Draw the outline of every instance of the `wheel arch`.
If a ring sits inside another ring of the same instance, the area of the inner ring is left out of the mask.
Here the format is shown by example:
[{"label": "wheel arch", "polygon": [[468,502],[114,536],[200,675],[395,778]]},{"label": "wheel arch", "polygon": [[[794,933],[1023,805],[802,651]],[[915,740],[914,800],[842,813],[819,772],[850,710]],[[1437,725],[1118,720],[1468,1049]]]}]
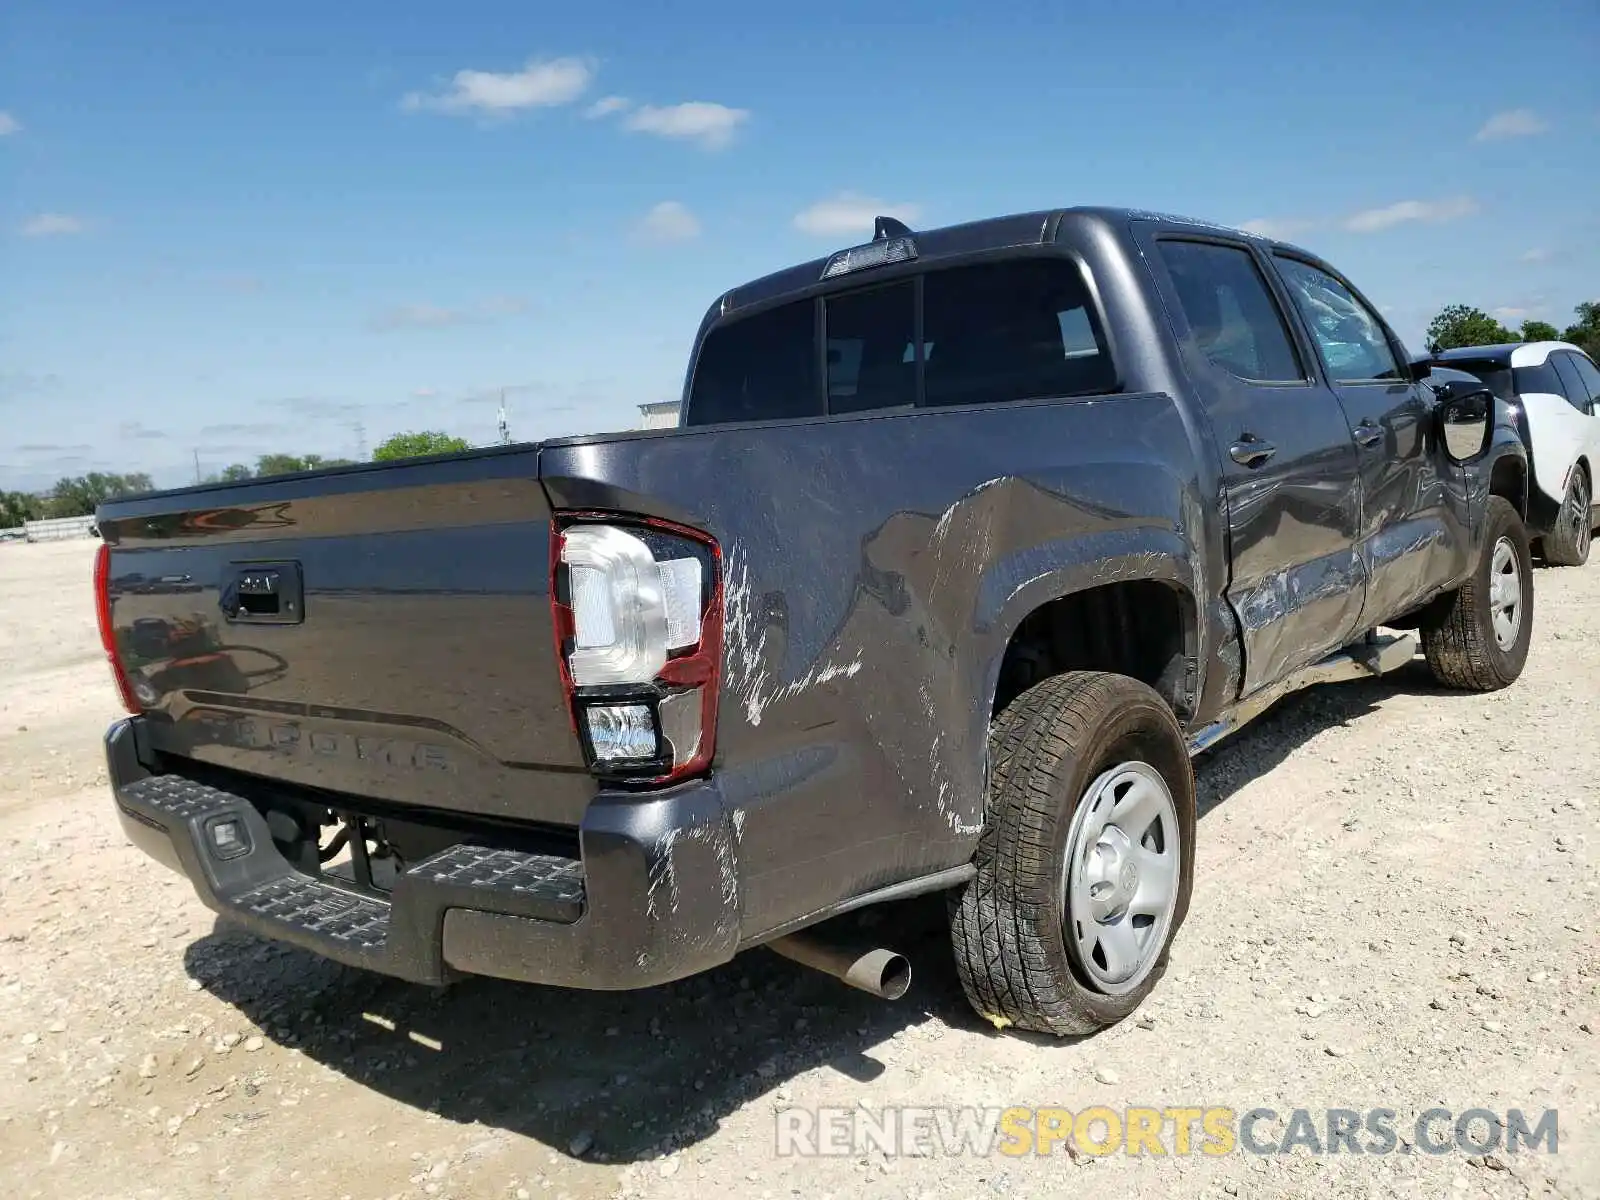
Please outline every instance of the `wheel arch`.
[{"label": "wheel arch", "polygon": [[1182,722],[1192,715],[1198,699],[1200,611],[1191,580],[1178,561],[1162,559],[1141,563],[1145,569],[1136,573],[1111,566],[1069,587],[1066,579],[1041,579],[1020,590],[1009,609],[986,679],[986,716],[991,717],[1014,697],[1040,679],[1073,670],[1096,670],[1128,675],[1155,688]]},{"label": "wheel arch", "polygon": [[1529,515],[1529,476],[1528,465],[1522,456],[1508,453],[1501,456],[1492,463],[1488,490],[1490,495],[1500,496],[1512,504],[1519,516],[1526,521]]}]

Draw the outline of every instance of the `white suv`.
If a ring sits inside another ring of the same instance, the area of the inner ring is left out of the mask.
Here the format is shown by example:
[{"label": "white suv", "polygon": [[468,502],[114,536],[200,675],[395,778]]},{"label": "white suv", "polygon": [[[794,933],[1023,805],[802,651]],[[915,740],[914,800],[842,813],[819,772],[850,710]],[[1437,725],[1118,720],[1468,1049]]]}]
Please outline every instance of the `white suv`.
[{"label": "white suv", "polygon": [[1600,509],[1596,503],[1596,473],[1600,468],[1600,368],[1577,347],[1560,341],[1452,349],[1431,355],[1431,362],[1472,373],[1511,406],[1529,456],[1533,480],[1529,493],[1528,529],[1540,545],[1543,560],[1550,565],[1581,565],[1586,561]]}]

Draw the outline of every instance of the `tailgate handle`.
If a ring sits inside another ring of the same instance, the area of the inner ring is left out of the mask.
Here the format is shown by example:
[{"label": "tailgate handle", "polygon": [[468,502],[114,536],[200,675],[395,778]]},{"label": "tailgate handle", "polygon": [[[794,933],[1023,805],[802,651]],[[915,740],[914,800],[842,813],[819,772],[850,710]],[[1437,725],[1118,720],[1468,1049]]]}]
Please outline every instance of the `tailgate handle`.
[{"label": "tailgate handle", "polygon": [[297,562],[230,564],[221,588],[219,603],[228,621],[235,623],[268,624],[295,624],[303,620],[303,589],[300,566]]}]

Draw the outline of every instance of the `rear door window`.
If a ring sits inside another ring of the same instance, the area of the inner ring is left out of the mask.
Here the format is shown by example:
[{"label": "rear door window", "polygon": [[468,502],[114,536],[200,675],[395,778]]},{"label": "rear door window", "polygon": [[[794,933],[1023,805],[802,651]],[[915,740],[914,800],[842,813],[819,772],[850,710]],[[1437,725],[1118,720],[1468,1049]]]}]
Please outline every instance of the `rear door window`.
[{"label": "rear door window", "polygon": [[1077,266],[1061,259],[1037,258],[937,270],[924,275],[925,405],[941,406],[1004,402],[1024,399],[1106,393],[1117,389],[1116,371]]},{"label": "rear door window", "polygon": [[1217,244],[1164,239],[1159,243],[1161,261],[1166,265],[1184,315],[1199,348],[1212,363],[1240,379],[1253,382],[1303,383],[1306,376],[1278,305],[1248,249]]}]

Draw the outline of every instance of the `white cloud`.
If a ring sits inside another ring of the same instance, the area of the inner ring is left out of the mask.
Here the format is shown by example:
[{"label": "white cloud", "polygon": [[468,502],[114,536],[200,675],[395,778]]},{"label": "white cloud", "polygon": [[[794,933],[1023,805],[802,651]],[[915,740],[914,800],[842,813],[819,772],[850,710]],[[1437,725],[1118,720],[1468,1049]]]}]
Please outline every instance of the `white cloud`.
[{"label": "white cloud", "polygon": [[476,307],[478,312],[482,317],[515,316],[528,311],[530,304],[527,298],[513,295],[498,295],[487,298]]},{"label": "white cloud", "polygon": [[438,395],[438,390],[431,387],[420,387],[413,390],[411,394],[415,399],[431,399]]},{"label": "white cloud", "polygon": [[166,438],[167,434],[159,430],[153,429],[138,422],[124,422],[119,425],[118,432],[119,438],[126,440],[158,440]]},{"label": "white cloud", "polygon": [[460,324],[469,319],[464,311],[425,304],[408,304],[394,307],[377,314],[372,323],[374,328],[383,331],[411,328],[440,329]]},{"label": "white cloud", "polygon": [[721,149],[729,144],[737,128],[748,120],[750,114],[747,110],[731,108],[717,103],[697,101],[662,107],[646,105],[631,113],[624,123],[628,130],[668,138],[698,142],[703,148],[711,150]]},{"label": "white cloud", "polygon": [[699,236],[701,229],[699,221],[682,203],[675,201],[664,201],[651,208],[638,224],[636,232],[646,240],[658,243],[669,243],[691,240]]},{"label": "white cloud", "polygon": [[497,318],[517,315],[528,310],[529,304],[526,298],[515,296],[492,296],[466,308],[450,308],[424,303],[398,305],[377,313],[368,324],[379,333],[405,329],[440,329],[491,321]]},{"label": "white cloud", "polygon": [[1319,222],[1308,218],[1294,218],[1257,218],[1244,222],[1240,227],[1243,231],[1278,240],[1288,240],[1315,228]]},{"label": "white cloud", "polygon": [[1531,315],[1531,310],[1522,307],[1510,306],[1502,306],[1492,310],[1491,315],[1502,321],[1515,321],[1519,322]]},{"label": "white cloud", "polygon": [[402,99],[402,107],[409,111],[430,110],[456,114],[475,112],[502,113],[531,108],[559,106],[573,102],[587,89],[594,75],[594,68],[588,60],[568,57],[551,60],[530,60],[520,72],[500,73],[466,69],[455,73],[450,89],[440,94],[410,93]]},{"label": "white cloud", "polygon": [[35,216],[26,221],[21,228],[22,235],[28,237],[40,237],[78,234],[84,232],[86,224],[82,219],[71,215],[58,213],[44,213]]},{"label": "white cloud", "polygon": [[800,232],[819,237],[832,237],[858,234],[871,235],[875,217],[881,215],[895,217],[909,224],[915,222],[921,211],[918,204],[890,202],[849,192],[841,192],[832,197],[816,202],[796,215],[792,222]]},{"label": "white cloud", "polygon": [[1344,227],[1351,232],[1366,233],[1380,232],[1401,224],[1412,222],[1434,223],[1454,220],[1475,214],[1479,209],[1477,202],[1468,195],[1434,201],[1407,200],[1379,208],[1360,211],[1344,219]]},{"label": "white cloud", "polygon": [[596,101],[585,109],[584,116],[589,119],[600,119],[627,110],[632,107],[632,102],[624,97],[616,95],[608,95]]},{"label": "white cloud", "polygon": [[1540,263],[1549,261],[1553,256],[1550,250],[1543,248],[1533,248],[1519,256],[1519,261],[1527,263]]},{"label": "white cloud", "polygon": [[1479,130],[1474,139],[1480,142],[1508,138],[1534,136],[1548,131],[1548,124],[1531,109],[1522,108],[1500,112],[1492,116]]},{"label": "white cloud", "polygon": [[6,111],[0,110],[0,137],[9,136],[20,132],[24,126],[13,115]]}]

